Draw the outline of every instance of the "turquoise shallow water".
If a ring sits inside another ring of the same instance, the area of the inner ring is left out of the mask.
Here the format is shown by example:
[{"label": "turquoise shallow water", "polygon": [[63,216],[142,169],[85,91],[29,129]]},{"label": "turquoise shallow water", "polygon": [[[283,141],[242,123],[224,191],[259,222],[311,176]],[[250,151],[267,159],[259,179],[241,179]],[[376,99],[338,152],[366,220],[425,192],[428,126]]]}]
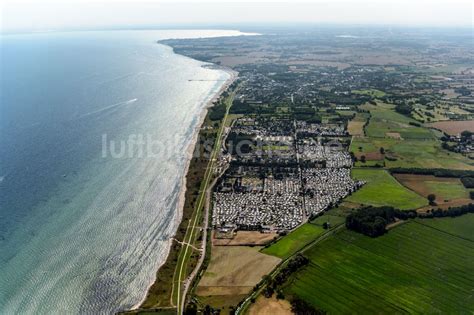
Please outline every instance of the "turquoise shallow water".
[{"label": "turquoise shallow water", "polygon": [[[185,170],[187,150],[205,104],[212,98],[229,76],[226,72],[201,67],[203,63],[173,53],[170,48],[156,43],[158,39],[184,37],[233,35],[237,32],[215,31],[111,31],[105,32],[59,33],[6,36],[1,37],[0,172],[0,314],[22,313],[110,313],[131,307],[142,299],[159,265],[167,257],[168,241],[179,223],[178,198]],[[132,135],[166,144],[167,154],[156,156],[140,153],[137,145],[119,157],[112,157],[109,144],[127,140]],[[107,148],[104,155],[104,137]]]}]

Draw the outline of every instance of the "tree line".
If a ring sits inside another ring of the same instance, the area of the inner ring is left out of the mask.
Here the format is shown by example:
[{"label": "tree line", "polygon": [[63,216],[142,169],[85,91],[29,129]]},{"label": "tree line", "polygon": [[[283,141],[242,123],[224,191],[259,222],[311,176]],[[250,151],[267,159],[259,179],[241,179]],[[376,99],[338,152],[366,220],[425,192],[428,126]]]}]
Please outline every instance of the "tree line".
[{"label": "tree line", "polygon": [[469,177],[474,177],[474,171],[470,170],[454,170],[450,169],[428,168],[403,168],[399,167],[397,168],[393,168],[389,169],[390,173],[395,174],[401,174],[406,173],[404,174],[425,175],[432,175],[438,177],[454,177],[458,178]]},{"label": "tree line", "polygon": [[357,211],[346,217],[346,228],[371,237],[377,237],[387,233],[386,226],[389,224],[395,222],[396,219],[404,220],[418,218],[425,219],[439,217],[454,217],[469,213],[474,213],[474,204],[470,203],[466,205],[444,209],[439,208],[434,210],[429,210],[425,213],[419,213],[414,210],[404,211],[387,206],[381,207],[374,207],[370,206],[358,209]]}]

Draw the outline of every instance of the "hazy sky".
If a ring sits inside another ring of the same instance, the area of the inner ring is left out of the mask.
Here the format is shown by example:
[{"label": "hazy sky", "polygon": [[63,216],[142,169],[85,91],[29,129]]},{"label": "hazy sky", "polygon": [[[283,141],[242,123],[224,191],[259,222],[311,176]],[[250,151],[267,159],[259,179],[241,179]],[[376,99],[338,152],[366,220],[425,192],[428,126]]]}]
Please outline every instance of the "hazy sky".
[{"label": "hazy sky", "polygon": [[149,25],[164,26],[172,24],[221,24],[283,22],[369,24],[452,26],[473,26],[473,2],[468,0],[319,0],[294,2],[284,1],[192,1],[131,0],[0,0],[2,31],[21,30],[53,30],[82,27],[95,28],[128,25],[132,26]]}]

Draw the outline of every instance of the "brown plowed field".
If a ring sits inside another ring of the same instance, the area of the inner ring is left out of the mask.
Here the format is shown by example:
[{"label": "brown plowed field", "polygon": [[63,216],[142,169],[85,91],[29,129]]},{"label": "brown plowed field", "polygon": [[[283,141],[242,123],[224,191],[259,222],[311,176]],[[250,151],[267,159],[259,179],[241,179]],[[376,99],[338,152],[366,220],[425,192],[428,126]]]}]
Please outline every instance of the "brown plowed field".
[{"label": "brown plowed field", "polygon": [[470,120],[466,121],[442,121],[429,124],[427,125],[443,131],[450,135],[457,135],[461,133],[463,131],[469,131],[474,132],[474,120]]}]

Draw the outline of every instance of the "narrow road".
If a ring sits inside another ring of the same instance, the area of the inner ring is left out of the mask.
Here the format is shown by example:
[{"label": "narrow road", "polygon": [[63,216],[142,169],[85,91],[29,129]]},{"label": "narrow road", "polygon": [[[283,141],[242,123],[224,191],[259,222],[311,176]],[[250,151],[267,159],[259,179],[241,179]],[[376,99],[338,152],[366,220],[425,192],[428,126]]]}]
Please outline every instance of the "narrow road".
[{"label": "narrow road", "polygon": [[187,294],[192,283],[199,271],[200,271],[206,255],[207,245],[207,237],[209,226],[209,213],[210,209],[211,193],[216,183],[219,178],[225,171],[225,170],[218,176],[214,180],[209,186],[206,191],[206,198],[204,215],[203,238],[202,248],[200,249],[201,253],[199,260],[196,266],[190,275],[186,280],[183,287],[183,295],[182,304],[183,302],[182,308],[184,311],[184,306]]},{"label": "narrow road", "polygon": [[[183,242],[184,245],[181,250],[178,259],[178,265],[173,276],[172,299],[176,289],[176,296],[177,314],[180,315],[183,313],[185,304],[186,296],[189,286],[199,269],[200,268],[195,268],[188,278],[184,279],[189,258],[186,256],[190,255],[190,248],[193,248],[189,245],[193,242],[197,225],[201,216],[200,212],[208,190],[209,182],[211,180],[214,168],[214,164],[217,158],[224,132],[230,108],[232,104],[236,91],[235,89],[229,96],[227,100],[227,105],[226,112],[219,130],[216,137],[216,141],[204,177],[204,183],[197,205],[194,217],[189,222]],[[197,264],[200,266],[205,256],[205,246],[207,239],[208,217],[208,211],[204,218],[203,244],[204,248]],[[176,281],[176,288],[173,286]]]},{"label": "narrow road", "polygon": [[185,244],[192,247],[194,249],[198,251],[200,251],[203,249],[200,249],[191,244],[182,242],[176,239],[177,238],[172,238],[172,240],[177,242],[178,243],[182,245],[186,245]]}]

